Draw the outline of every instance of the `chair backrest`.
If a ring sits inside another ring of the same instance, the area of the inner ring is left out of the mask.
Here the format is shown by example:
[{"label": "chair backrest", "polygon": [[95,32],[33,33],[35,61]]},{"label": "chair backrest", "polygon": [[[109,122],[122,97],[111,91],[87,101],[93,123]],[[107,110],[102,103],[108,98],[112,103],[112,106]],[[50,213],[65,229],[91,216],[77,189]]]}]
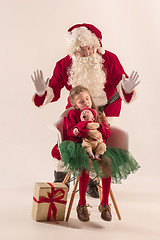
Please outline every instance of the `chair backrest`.
[{"label": "chair backrest", "polygon": [[71,108],[66,109],[61,115],[59,119],[56,121],[54,125],[55,125],[55,126],[58,130],[60,134],[59,135],[61,136],[58,136],[58,141],[61,139],[60,143],[63,139],[63,131],[64,117],[66,117],[68,113],[71,109],[75,109],[73,107],[69,107]]},{"label": "chair backrest", "polygon": [[[111,134],[108,140],[107,141],[107,146],[110,147],[115,147],[123,149],[128,150],[128,146],[129,138],[128,133],[116,127],[111,127],[110,126]],[[58,143],[61,143],[63,139],[63,129],[64,117],[66,117],[68,112],[72,109],[75,109],[72,107],[67,109],[61,114],[61,115],[57,122],[56,121],[55,126],[58,130]]]},{"label": "chair backrest", "polygon": [[110,127],[111,133],[111,134],[107,141],[107,146],[110,147],[116,147],[121,149],[128,150],[129,138],[129,137],[128,133],[116,127]]}]

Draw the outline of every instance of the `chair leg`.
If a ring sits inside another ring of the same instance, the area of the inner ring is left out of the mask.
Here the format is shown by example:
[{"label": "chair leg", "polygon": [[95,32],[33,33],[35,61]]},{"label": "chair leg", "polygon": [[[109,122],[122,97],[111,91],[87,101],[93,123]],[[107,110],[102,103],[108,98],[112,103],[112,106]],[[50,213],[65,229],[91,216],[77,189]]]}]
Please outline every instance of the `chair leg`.
[{"label": "chair leg", "polygon": [[63,181],[64,184],[67,182],[71,174],[71,171],[69,171],[66,175]]},{"label": "chair leg", "polygon": [[121,220],[121,217],[118,207],[116,203],[115,198],[111,189],[110,190],[110,194],[114,207],[119,220]]},{"label": "chair leg", "polygon": [[77,177],[76,182],[74,186],[74,187],[70,200],[67,213],[66,220],[67,222],[69,220],[70,214],[74,199],[75,195],[79,180],[79,177]]},{"label": "chair leg", "polygon": [[[74,186],[74,189],[73,189],[69,204],[67,213],[66,220],[67,222],[69,219],[71,210],[73,203],[77,188],[79,180],[79,177],[77,177],[76,182]],[[117,215],[119,220],[121,220],[121,216],[116,202],[115,198],[111,189],[110,187],[110,196],[112,201]],[[100,201],[102,201],[102,191],[100,185],[100,179],[101,178],[97,177],[98,189]],[[71,170],[70,172],[68,172],[64,180],[63,179],[63,183],[66,183],[69,178],[71,174]]]},{"label": "chair leg", "polygon": [[100,179],[101,178],[97,177],[97,182],[98,186],[97,184],[99,196],[100,200],[101,203],[102,199],[102,193],[101,186]]}]

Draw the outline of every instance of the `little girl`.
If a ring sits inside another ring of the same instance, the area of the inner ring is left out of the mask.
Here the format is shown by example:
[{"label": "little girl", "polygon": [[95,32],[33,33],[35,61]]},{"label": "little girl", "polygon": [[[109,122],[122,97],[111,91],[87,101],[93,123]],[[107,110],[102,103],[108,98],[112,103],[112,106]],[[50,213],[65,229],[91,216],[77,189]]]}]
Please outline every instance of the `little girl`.
[{"label": "little girl", "polygon": [[[102,201],[99,206],[99,210],[101,213],[101,218],[106,221],[111,221],[112,217],[110,207],[108,203],[108,199],[110,190],[111,178],[111,172],[113,182],[120,182],[121,178],[126,178],[128,174],[135,171],[139,168],[138,164],[130,154],[124,150],[111,148],[111,149],[106,151],[101,158],[101,162],[95,161],[97,160],[92,161],[82,146],[82,138],[91,137],[97,140],[103,137],[105,144],[108,137],[108,124],[106,118],[102,113],[98,112],[96,107],[88,90],[88,89],[82,86],[78,85],[70,91],[69,99],[74,109],[69,111],[65,120],[65,125],[67,140],[62,142],[59,147],[61,152],[62,160],[67,169],[67,171],[70,170],[76,175],[80,175],[79,180],[79,202],[77,208],[77,215],[79,220],[85,222],[89,221],[89,213],[87,209],[86,202],[86,194],[89,178],[89,173],[96,172],[97,176],[101,177],[102,183]],[[94,108],[97,112],[97,120],[101,126],[98,130],[90,130],[83,127],[76,137],[73,131],[80,120],[81,109],[86,108]],[[125,167],[128,169],[125,172]]]}]

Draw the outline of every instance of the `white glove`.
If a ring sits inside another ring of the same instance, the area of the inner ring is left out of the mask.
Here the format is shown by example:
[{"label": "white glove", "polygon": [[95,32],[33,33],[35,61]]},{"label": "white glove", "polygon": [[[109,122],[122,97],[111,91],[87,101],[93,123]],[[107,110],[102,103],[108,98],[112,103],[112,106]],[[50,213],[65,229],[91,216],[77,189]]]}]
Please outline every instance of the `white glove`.
[{"label": "white glove", "polygon": [[132,72],[129,78],[127,80],[124,73],[122,76],[122,87],[127,94],[131,93],[134,89],[140,82],[141,81],[137,81],[139,76],[137,72],[132,71]]},{"label": "white glove", "polygon": [[34,83],[35,87],[36,93],[40,96],[44,95],[45,91],[46,91],[49,79],[49,77],[46,81],[45,83],[43,76],[43,72],[40,70],[41,71],[37,70],[37,72],[34,72],[34,78],[31,74],[31,77]]}]

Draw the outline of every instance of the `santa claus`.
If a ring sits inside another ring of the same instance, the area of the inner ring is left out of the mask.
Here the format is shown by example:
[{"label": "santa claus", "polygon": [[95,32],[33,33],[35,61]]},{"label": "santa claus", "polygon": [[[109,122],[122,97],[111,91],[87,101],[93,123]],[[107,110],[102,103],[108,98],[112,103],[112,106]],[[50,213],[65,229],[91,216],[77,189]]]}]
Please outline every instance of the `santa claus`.
[{"label": "santa claus", "polygon": [[[139,84],[138,77],[138,73],[133,71],[129,77],[128,77],[116,55],[103,49],[101,39],[102,41],[102,34],[96,27],[90,24],[84,23],[75,25],[68,29],[67,35],[66,35],[68,55],[56,63],[52,76],[49,81],[44,81],[43,75],[42,71],[36,71],[33,76],[31,76],[35,86],[36,92],[33,98],[35,105],[38,107],[42,106],[48,103],[57,101],[60,97],[61,88],[65,87],[69,92],[74,87],[78,85],[82,85],[87,88],[88,88],[97,107],[104,106],[111,97],[117,92],[120,94],[116,101],[104,108],[104,112],[107,117],[118,117],[121,110],[121,104],[122,98],[125,102],[129,102],[134,98],[135,87]],[[92,197],[98,197],[98,191],[96,185],[93,180],[90,179],[89,183],[88,192]],[[55,181],[62,181],[66,174],[59,169],[55,173]],[[52,156],[60,161],[60,155],[56,145],[52,151]],[[72,107],[69,100],[66,108]]]}]

